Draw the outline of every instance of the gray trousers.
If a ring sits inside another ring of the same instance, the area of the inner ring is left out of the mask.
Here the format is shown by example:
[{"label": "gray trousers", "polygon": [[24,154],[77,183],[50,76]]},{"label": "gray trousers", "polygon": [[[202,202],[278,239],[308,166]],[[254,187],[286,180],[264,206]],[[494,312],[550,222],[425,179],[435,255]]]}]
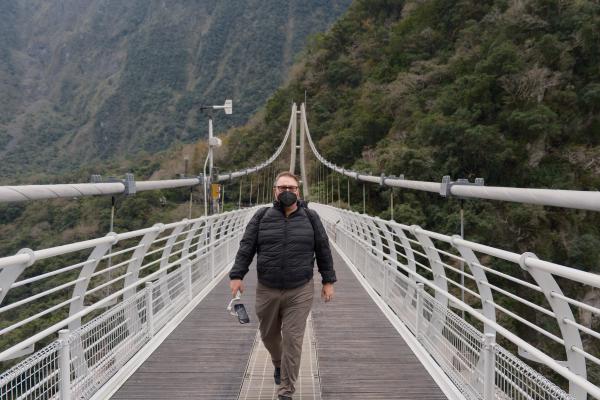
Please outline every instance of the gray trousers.
[{"label": "gray trousers", "polygon": [[312,280],[296,289],[273,289],[258,283],[256,295],[256,311],[259,321],[259,327],[262,341],[269,352],[274,366],[281,368],[281,384],[278,391],[279,395],[291,396],[295,391],[295,385],[299,372],[301,359],[302,345],[307,319],[312,306],[314,290],[314,281]]}]

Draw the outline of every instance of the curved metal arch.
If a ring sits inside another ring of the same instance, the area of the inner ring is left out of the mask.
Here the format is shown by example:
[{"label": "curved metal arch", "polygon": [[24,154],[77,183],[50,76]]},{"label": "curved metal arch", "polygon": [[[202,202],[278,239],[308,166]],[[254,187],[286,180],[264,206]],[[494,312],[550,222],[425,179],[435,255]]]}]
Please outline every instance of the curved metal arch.
[{"label": "curved metal arch", "polygon": [[207,243],[208,219],[203,218],[198,221],[200,224],[195,236],[190,244],[189,249],[195,254],[192,260],[195,262],[204,254],[208,251],[207,249],[201,250]]},{"label": "curved metal arch", "polygon": [[[154,229],[144,235],[140,241],[137,248],[133,254],[127,268],[126,275],[124,282],[124,287],[128,287],[138,281],[139,277],[139,269],[149,248],[160,233],[164,232],[164,224],[159,223],[153,226]],[[124,301],[134,296],[136,292],[136,288],[130,288],[124,291],[123,296]]]},{"label": "curved metal arch", "polygon": [[[226,260],[221,257],[222,250],[224,249],[226,244],[224,240],[222,240],[224,236],[224,230],[225,224],[227,220],[226,216],[219,216],[213,221],[215,233],[213,237],[213,244],[211,245],[212,257],[216,267],[214,271],[215,276],[224,268],[226,264]],[[219,242],[215,243],[218,238]]]},{"label": "curved metal arch", "polygon": [[[365,267],[367,259],[367,255],[370,251],[369,238],[364,227],[361,223],[361,218],[353,212],[350,216],[354,233],[360,238],[360,242],[354,248],[354,261],[355,265],[364,276],[365,272]],[[363,262],[359,262],[359,256],[363,255],[362,256]],[[359,253],[357,254],[357,250]]]},{"label": "curved metal arch", "polygon": [[228,215],[227,221],[228,221],[225,231],[228,238],[225,243],[226,247],[226,255],[229,262],[233,254],[232,244],[236,241],[237,237],[230,237],[236,230],[237,223],[237,219],[235,215],[231,214],[232,215]]},{"label": "curved metal arch", "polygon": [[390,230],[390,225],[385,221],[378,217],[375,217],[374,220],[375,223],[383,234],[386,240],[388,246],[387,249],[390,257],[394,260],[399,262],[398,257],[398,253],[395,246],[393,238],[393,234]]},{"label": "curved metal arch", "polygon": [[26,254],[30,257],[28,260],[22,263],[10,265],[3,268],[0,272],[0,305],[2,302],[8,293],[11,287],[26,268],[27,268],[35,263],[35,255],[34,251],[28,248],[20,249],[17,254]]},{"label": "curved metal arch", "polygon": [[[575,327],[566,323],[565,320],[576,321],[569,304],[561,298],[554,295],[555,294],[564,295],[553,276],[548,272],[535,268],[529,268],[527,265],[527,258],[538,258],[534,253],[526,252],[521,255],[519,263],[522,269],[529,273],[542,290],[552,310],[556,315],[557,322],[563,339],[565,343],[565,348],[567,359],[566,364],[571,371],[587,380],[586,362],[584,356],[571,349],[574,347],[583,348],[582,342],[579,330]],[[577,399],[584,399],[587,395],[586,391],[569,381],[569,394],[573,396]]]},{"label": "curved metal arch", "polygon": [[[410,242],[403,229],[397,224],[390,224],[391,228],[398,237],[403,248],[404,254],[407,258],[405,264],[399,260],[398,261],[407,267],[408,270],[417,273],[414,253]],[[408,274],[407,278],[412,284],[407,285],[407,289],[405,295],[403,303],[403,307],[408,307],[416,297],[416,287],[417,281],[414,275]]]},{"label": "curved metal arch", "polygon": [[[496,308],[493,306],[494,302],[493,293],[489,287],[486,273],[482,268],[478,266],[480,263],[478,258],[471,249],[463,246],[457,245],[455,239],[463,239],[458,235],[453,235],[451,243],[465,260],[475,279],[475,281],[480,297],[481,295],[482,311],[483,315],[494,322],[496,322]],[[484,326],[484,334],[496,334],[496,331],[493,327],[486,323]]]},{"label": "curved metal arch", "polygon": [[372,218],[368,218],[363,221],[369,232],[371,247],[372,250],[368,253],[370,261],[375,260],[377,261],[369,268],[372,278],[373,286],[382,297],[385,293],[385,289],[387,273],[387,265],[389,261],[385,259],[383,244],[380,231],[377,225]]},{"label": "curved metal arch", "polygon": [[[84,306],[85,294],[88,289],[91,278],[102,258],[109,250],[118,241],[116,233],[112,232],[106,235],[108,237],[113,237],[113,241],[108,243],[104,243],[96,246],[87,259],[88,263],[80,270],[78,281],[73,289],[72,299],[75,300],[70,303],[69,312],[69,318],[82,310]],[[77,377],[86,376],[89,372],[89,368],[81,340],[81,337],[78,336],[71,345],[72,356],[77,366],[74,370]],[[81,316],[68,324],[69,330],[73,331],[81,326]]]},{"label": "curved metal arch", "polygon": [[[159,269],[163,269],[169,264],[169,260],[173,247],[174,243],[178,240],[181,233],[189,224],[181,224],[175,227],[170,234],[170,237],[165,244],[165,247],[161,255],[161,261],[159,265]],[[167,270],[162,270],[158,276],[158,280],[162,283],[159,285],[160,297],[163,301],[171,303],[173,299],[168,288],[167,280],[162,278],[167,277]],[[187,219],[182,220],[187,222]]]},{"label": "curved metal arch", "polygon": [[[417,239],[420,243],[427,256],[429,264],[433,272],[433,279],[431,282],[444,291],[448,291],[447,281],[444,279],[446,275],[442,262],[435,246],[429,237],[417,231],[421,229],[421,226],[415,225],[410,226],[411,232]],[[447,299],[436,292],[435,297],[442,305],[447,306]]]},{"label": "curved metal arch", "polygon": [[[398,260],[410,270],[416,273],[416,269],[415,256],[411,244],[406,235],[403,228],[396,224],[390,224],[391,227],[395,234],[399,238],[406,258],[405,262]],[[414,276],[409,274],[408,278],[416,284],[416,280]]]},{"label": "curved metal arch", "polygon": [[392,232],[390,232],[389,225],[383,220],[377,217],[374,220],[375,224],[379,226],[379,230],[382,232],[385,237],[387,243],[388,249],[387,253],[392,260],[383,260],[386,266],[384,272],[384,284],[383,293],[382,297],[387,301],[389,297],[388,293],[389,291],[390,269],[396,270],[394,262],[398,262],[398,253],[396,249],[394,241]]},{"label": "curved metal arch", "polygon": [[380,252],[374,252],[374,255],[383,261],[385,258],[383,254],[385,253],[381,236],[380,227],[375,222],[375,220],[380,218],[376,217],[373,219],[370,218],[366,220],[368,228],[370,228],[372,240],[375,242],[375,246]]},{"label": "curved metal arch", "polygon": [[194,276],[192,268],[198,264],[194,261],[197,257],[197,256],[193,259],[189,256],[192,245],[193,239],[205,220],[206,219],[198,219],[193,222],[189,230],[183,243],[182,254],[182,258],[185,258],[184,265],[182,263],[182,267],[189,265],[190,271],[190,276],[192,288],[192,294],[194,290]]},{"label": "curved metal arch", "polygon": [[290,166],[289,171],[293,174],[295,174],[296,157],[297,149],[297,119],[298,121],[297,114],[297,106],[295,102],[292,107],[292,117],[291,121],[292,127],[291,126],[290,145],[290,152],[291,150],[290,159]]},{"label": "curved metal arch", "polygon": [[[438,287],[444,291],[448,290],[445,271],[437,249],[429,237],[423,234],[418,232],[421,228],[417,225],[412,225],[410,228],[412,233],[418,240],[427,256],[429,264],[433,272],[433,278],[432,282]],[[446,319],[446,310],[448,307],[448,299],[440,293],[437,290],[434,295],[435,299],[441,306],[440,310],[434,309],[427,330],[436,328],[439,332],[442,330]]]},{"label": "curved metal arch", "polygon": [[346,226],[347,233],[345,234],[347,239],[347,246],[347,250],[354,264],[358,268],[360,268],[357,261],[357,251],[362,247],[362,243],[357,243],[358,245],[351,246],[351,243],[356,243],[356,239],[353,238],[352,235],[356,235],[359,239],[362,238],[361,234],[358,230],[358,228],[355,223],[355,219],[353,214],[349,212],[344,212],[344,223]]},{"label": "curved metal arch", "polygon": [[[118,241],[116,233],[112,232],[105,235],[108,237],[113,237],[113,241],[96,246],[87,259],[92,262],[86,264],[80,271],[77,282],[73,290],[72,298],[78,298],[70,304],[69,313],[69,317],[73,316],[83,309],[85,294],[88,289],[91,276],[95,271],[102,258],[109,250]],[[71,331],[81,327],[81,318],[77,318],[69,323],[68,327]]]}]

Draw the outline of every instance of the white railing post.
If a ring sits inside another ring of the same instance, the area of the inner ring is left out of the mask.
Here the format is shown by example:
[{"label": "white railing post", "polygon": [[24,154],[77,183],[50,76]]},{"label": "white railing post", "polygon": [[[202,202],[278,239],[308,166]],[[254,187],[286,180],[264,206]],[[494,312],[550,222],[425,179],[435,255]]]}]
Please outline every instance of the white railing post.
[{"label": "white railing post", "polygon": [[186,293],[187,293],[188,301],[192,302],[191,301],[193,297],[192,282],[191,264],[190,262],[186,262],[184,266],[183,277],[185,285]]},{"label": "white railing post", "polygon": [[70,348],[69,339],[70,331],[67,329],[63,329],[59,331],[60,346],[58,351],[59,361],[59,369],[60,373],[59,388],[60,400],[71,400],[71,386],[70,355]]},{"label": "white railing post", "polygon": [[210,224],[210,236],[209,240],[210,246],[209,244],[210,254],[210,260],[211,276],[211,280],[214,279],[215,275],[215,227],[214,220],[212,220]]},{"label": "white railing post", "polygon": [[148,334],[148,337],[151,338],[154,336],[154,321],[153,298],[153,282],[149,281],[150,282],[146,282],[145,288],[146,292],[145,294],[146,300],[146,318]]},{"label": "white railing post", "polygon": [[483,359],[483,400],[490,400],[494,399],[495,393],[495,353],[494,349],[495,345],[495,335],[487,332],[484,336],[483,344],[481,350],[481,356]]},{"label": "white railing post", "polygon": [[417,285],[417,291],[416,318],[416,322],[415,327],[417,340],[420,340],[422,328],[423,310],[423,301],[424,287],[424,283],[420,282]]},{"label": "white railing post", "polygon": [[383,299],[387,301],[388,297],[388,283],[389,275],[390,263],[384,261],[383,266],[383,273],[384,271],[383,278],[383,288],[382,295]]}]

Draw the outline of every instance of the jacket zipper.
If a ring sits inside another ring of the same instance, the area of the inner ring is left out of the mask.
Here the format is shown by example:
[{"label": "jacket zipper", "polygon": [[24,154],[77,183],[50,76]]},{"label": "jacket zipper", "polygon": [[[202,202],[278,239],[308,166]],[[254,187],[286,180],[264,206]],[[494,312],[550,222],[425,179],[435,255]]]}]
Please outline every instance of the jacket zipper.
[{"label": "jacket zipper", "polygon": [[281,277],[280,275],[282,289],[284,286],[284,277],[285,265],[287,258],[287,248],[288,226],[288,217],[286,216],[284,211],[284,249],[283,254],[284,256],[282,265],[281,270]]}]

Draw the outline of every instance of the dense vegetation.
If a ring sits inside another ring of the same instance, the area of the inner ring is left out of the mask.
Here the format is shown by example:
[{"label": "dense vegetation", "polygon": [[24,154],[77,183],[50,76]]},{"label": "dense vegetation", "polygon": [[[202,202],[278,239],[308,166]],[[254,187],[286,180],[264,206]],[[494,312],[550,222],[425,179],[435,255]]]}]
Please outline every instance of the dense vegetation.
[{"label": "dense vegetation", "polygon": [[307,35],[323,30],[345,10],[351,0],[272,1],[171,1],[167,2],[96,0],[86,2],[74,1],[9,0],[0,2],[0,175],[0,182],[22,182],[27,175],[69,172],[84,165],[97,162],[96,171],[102,172],[100,161],[130,158],[141,151],[153,153],[178,142],[189,142],[206,135],[206,116],[199,112],[199,105],[221,104],[227,98],[234,99],[235,111],[231,117],[216,120],[216,129],[243,123],[283,81],[293,61],[293,57],[305,42]]},{"label": "dense vegetation", "polygon": [[[513,1],[464,1],[453,2],[437,1],[360,1],[326,34],[316,36],[306,50],[295,78],[268,101],[264,117],[251,127],[234,130],[226,159],[239,166],[265,157],[278,142],[289,113],[290,100],[302,101],[307,90],[309,126],[322,154],[335,164],[375,173],[404,174],[407,179],[439,181],[444,174],[454,179],[483,177],[487,185],[592,190],[600,187],[600,67],[600,8],[595,2]],[[565,211],[557,209],[486,202],[467,202],[468,236],[519,251],[534,247],[541,255],[600,272],[599,252],[589,251],[600,246],[597,214]],[[450,232],[456,232],[456,202],[439,201],[407,191],[402,204],[395,205],[397,218]],[[371,194],[370,213],[385,213],[388,204],[386,191]],[[547,232],[542,238],[536,232]]]},{"label": "dense vegetation", "polygon": [[[247,126],[231,130],[218,157],[218,166],[225,169],[251,165],[265,159],[280,142],[288,120],[290,102],[308,100],[308,121],[319,150],[332,162],[353,169],[404,176],[408,179],[438,181],[446,174],[454,179],[483,177],[487,185],[590,190],[600,188],[600,7],[595,1],[507,0],[404,0],[357,0],[328,33],[313,36],[299,61],[288,84],[275,92],[264,108]],[[596,213],[497,202],[464,200],[467,238],[517,252],[534,251],[539,257],[589,271],[600,272],[600,216]],[[164,143],[170,132],[181,132],[192,105],[199,98],[195,90],[173,97],[186,83],[179,63],[168,63],[141,71],[134,51],[121,74],[121,84],[101,106],[98,115],[115,116],[112,122],[153,134],[137,136],[141,143]],[[458,233],[460,200],[409,191],[395,191],[394,219],[449,234]],[[19,205],[5,207],[3,243],[7,249],[46,243],[51,239],[35,242],[36,233],[19,243],[24,231],[53,217],[63,224],[74,224],[67,214],[48,214],[53,207],[36,209]],[[121,207],[122,229],[138,227],[158,217],[186,215],[176,205],[185,202],[186,193],[173,194],[172,204],[161,210],[155,194],[130,200],[140,212]],[[367,213],[389,219],[390,188],[367,186]],[[565,352],[521,324],[511,328],[554,354]],[[175,44],[182,35],[175,30],[131,37],[143,46],[154,46],[153,34]],[[69,203],[67,210],[77,216],[89,215],[85,201]],[[266,86],[243,77],[237,87],[250,93]],[[352,208],[360,210],[362,186],[351,183]],[[153,48],[172,57],[187,57],[174,46],[158,44]],[[592,296],[576,287],[564,285],[565,291],[593,303]],[[102,125],[102,118],[93,126],[99,140],[115,131]],[[196,172],[203,161],[203,150],[200,144],[191,163]],[[146,176],[159,167],[150,161],[138,176]],[[167,123],[153,130],[158,112]],[[231,204],[237,185],[225,189]],[[124,109],[140,120],[127,119],[118,113]],[[556,332],[552,322],[542,319],[537,322]],[[108,200],[94,199],[93,207],[107,205]],[[103,216],[98,232],[105,232],[107,216]],[[179,148],[160,157],[179,157]],[[319,174],[312,160],[310,174],[313,179]],[[507,304],[533,319],[530,311]],[[164,160],[162,171],[175,172]],[[590,319],[590,326],[599,329],[598,319]],[[204,46],[217,48],[220,38]],[[526,272],[510,270],[528,280]],[[598,381],[597,371],[590,371],[591,378]],[[209,64],[219,58],[206,56]],[[143,218],[160,209],[150,220]],[[506,265],[493,265],[501,271]]]},{"label": "dense vegetation", "polygon": [[[348,13],[327,33],[315,36],[307,48],[290,84],[276,92],[266,105],[265,115],[250,127],[234,130],[226,158],[233,166],[263,159],[277,143],[288,116],[290,100],[302,101],[307,90],[309,126],[321,152],[332,162],[352,169],[397,175],[404,174],[406,178],[439,182],[444,174],[454,179],[483,177],[487,185],[585,190],[597,190],[600,186],[600,5],[593,1],[505,0],[417,1],[355,0]],[[487,201],[464,201],[466,238],[517,252],[534,251],[539,257],[589,271],[600,272],[600,216],[596,213]],[[409,191],[397,191],[394,212],[395,220],[450,234],[458,233],[460,200]],[[389,218],[389,189],[369,185],[367,199],[367,213]],[[512,330],[555,355],[565,351],[522,324],[507,321]],[[556,324],[507,298],[501,302],[553,332],[558,332]],[[562,283],[565,292],[595,304],[593,292],[582,291],[579,286]],[[361,186],[352,184],[352,208],[362,211]],[[497,269],[529,279],[528,273],[501,263],[491,263]],[[598,382],[600,374],[592,368],[587,376]],[[600,328],[598,320],[591,317],[587,322],[596,329]],[[587,347],[598,354],[598,347],[586,342]],[[312,168],[313,180],[320,173]],[[518,288],[518,295],[531,296]]]}]

